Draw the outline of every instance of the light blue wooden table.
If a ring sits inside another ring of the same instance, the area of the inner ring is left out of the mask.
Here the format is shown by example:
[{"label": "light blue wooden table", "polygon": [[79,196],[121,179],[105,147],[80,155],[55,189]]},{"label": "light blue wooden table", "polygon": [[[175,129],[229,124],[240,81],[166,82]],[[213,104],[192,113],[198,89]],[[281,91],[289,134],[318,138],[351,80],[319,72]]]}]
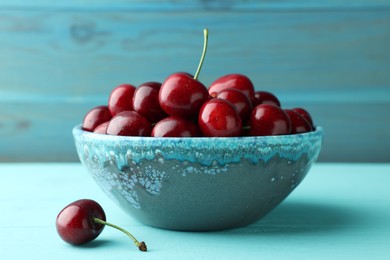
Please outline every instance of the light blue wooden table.
[{"label": "light blue wooden table", "polygon": [[[135,221],[121,210],[106,197],[79,163],[63,164],[0,164],[0,246],[0,259],[177,259],[390,259],[390,164],[316,164],[301,185],[278,207],[261,221],[244,228],[220,232],[198,233],[168,231],[145,226]],[[74,247],[64,243],[57,235],[55,228],[55,219],[58,212],[67,204],[79,198],[90,198],[99,201],[105,209],[108,220],[126,228],[141,240],[146,241],[150,252],[143,253],[137,250],[125,235],[107,227],[98,239],[85,247]]]}]

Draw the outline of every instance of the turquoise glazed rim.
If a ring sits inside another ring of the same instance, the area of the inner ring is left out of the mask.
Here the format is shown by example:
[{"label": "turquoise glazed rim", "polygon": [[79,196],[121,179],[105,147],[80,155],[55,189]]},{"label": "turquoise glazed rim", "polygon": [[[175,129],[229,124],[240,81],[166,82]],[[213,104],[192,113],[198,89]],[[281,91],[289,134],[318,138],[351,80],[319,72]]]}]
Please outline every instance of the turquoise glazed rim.
[{"label": "turquoise glazed rim", "polygon": [[285,199],[302,181],[317,158],[321,149],[323,134],[323,129],[318,127],[312,132],[301,134],[280,136],[212,138],[205,137],[189,138],[167,138],[111,136],[82,131],[79,124],[73,130],[76,148],[81,162],[106,195],[130,215],[146,225],[166,229],[188,231],[202,231],[221,230],[248,225],[262,218]]},{"label": "turquoise glazed rim", "polygon": [[[119,167],[127,165],[129,160],[137,164],[141,163],[144,160],[155,160],[157,156],[168,160],[174,160],[194,162],[207,166],[217,163],[221,165],[240,162],[243,158],[255,164],[260,160],[266,162],[276,155],[289,160],[296,160],[304,154],[308,154],[309,158],[317,159],[322,143],[323,131],[323,127],[317,127],[315,131],[301,134],[289,135],[267,136],[220,137],[213,138],[207,137],[179,138],[148,137],[130,136],[116,136],[97,134],[85,131],[81,129],[81,124],[73,128],[73,134],[76,140],[76,145],[78,150],[88,150],[89,155],[94,155],[99,159],[103,159],[102,164],[106,161],[105,159],[114,157]],[[86,146],[80,147],[81,144],[93,143],[93,147]],[[132,149],[127,149],[130,144]]]}]

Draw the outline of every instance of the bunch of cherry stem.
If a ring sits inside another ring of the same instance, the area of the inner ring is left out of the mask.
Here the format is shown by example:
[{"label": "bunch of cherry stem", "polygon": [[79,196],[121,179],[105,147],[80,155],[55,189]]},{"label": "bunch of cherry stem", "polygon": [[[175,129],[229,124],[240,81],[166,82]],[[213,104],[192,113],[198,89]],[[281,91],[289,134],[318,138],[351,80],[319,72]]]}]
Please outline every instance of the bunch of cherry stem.
[{"label": "bunch of cherry stem", "polygon": [[96,223],[104,225],[109,226],[123,232],[124,233],[129,237],[131,238],[135,245],[136,246],[137,246],[140,251],[147,251],[147,247],[144,241],[139,242],[131,233],[124,229],[118,226],[100,219],[95,217],[94,219],[93,217],[93,221]]}]

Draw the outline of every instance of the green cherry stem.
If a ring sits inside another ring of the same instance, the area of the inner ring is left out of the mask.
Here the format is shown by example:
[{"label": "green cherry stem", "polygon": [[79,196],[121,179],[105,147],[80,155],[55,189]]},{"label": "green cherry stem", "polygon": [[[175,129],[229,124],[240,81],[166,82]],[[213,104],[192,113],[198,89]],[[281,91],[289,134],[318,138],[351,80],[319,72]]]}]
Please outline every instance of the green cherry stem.
[{"label": "green cherry stem", "polygon": [[204,42],[203,49],[200,61],[196,72],[194,76],[194,78],[196,81],[198,77],[201,70],[206,53],[207,49],[208,41],[208,30],[207,28],[203,30],[204,34]]},{"label": "green cherry stem", "polygon": [[127,235],[127,236],[131,238],[134,243],[138,248],[141,251],[147,251],[147,247],[144,241],[140,242],[131,234],[131,233],[124,229],[116,225],[109,223],[98,218],[93,218],[93,221],[96,223],[109,226],[116,229],[121,231]]}]

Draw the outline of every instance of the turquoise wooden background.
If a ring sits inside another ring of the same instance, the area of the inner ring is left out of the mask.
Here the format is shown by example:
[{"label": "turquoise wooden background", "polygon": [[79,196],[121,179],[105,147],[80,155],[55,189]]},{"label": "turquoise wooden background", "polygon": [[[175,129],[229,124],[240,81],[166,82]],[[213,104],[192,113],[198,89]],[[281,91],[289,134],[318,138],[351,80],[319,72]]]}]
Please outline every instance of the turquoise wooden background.
[{"label": "turquoise wooden background", "polygon": [[28,1],[0,0],[0,161],[77,161],[71,133],[72,127],[81,122],[85,112],[93,106],[106,103],[108,94],[114,86],[126,82],[137,85],[150,80],[162,81],[170,73],[178,71],[195,72],[203,42],[202,28],[209,27],[209,49],[200,78],[207,85],[219,76],[233,72],[248,74],[258,89],[270,90],[279,96],[284,107],[303,106],[312,112],[315,122],[325,128],[326,134],[320,161],[355,161],[390,162],[390,1],[376,0],[336,1],[282,0],[278,1],[232,0],[165,1],[153,0],[96,0],[92,1],[60,0],[55,1],[43,0]]}]

